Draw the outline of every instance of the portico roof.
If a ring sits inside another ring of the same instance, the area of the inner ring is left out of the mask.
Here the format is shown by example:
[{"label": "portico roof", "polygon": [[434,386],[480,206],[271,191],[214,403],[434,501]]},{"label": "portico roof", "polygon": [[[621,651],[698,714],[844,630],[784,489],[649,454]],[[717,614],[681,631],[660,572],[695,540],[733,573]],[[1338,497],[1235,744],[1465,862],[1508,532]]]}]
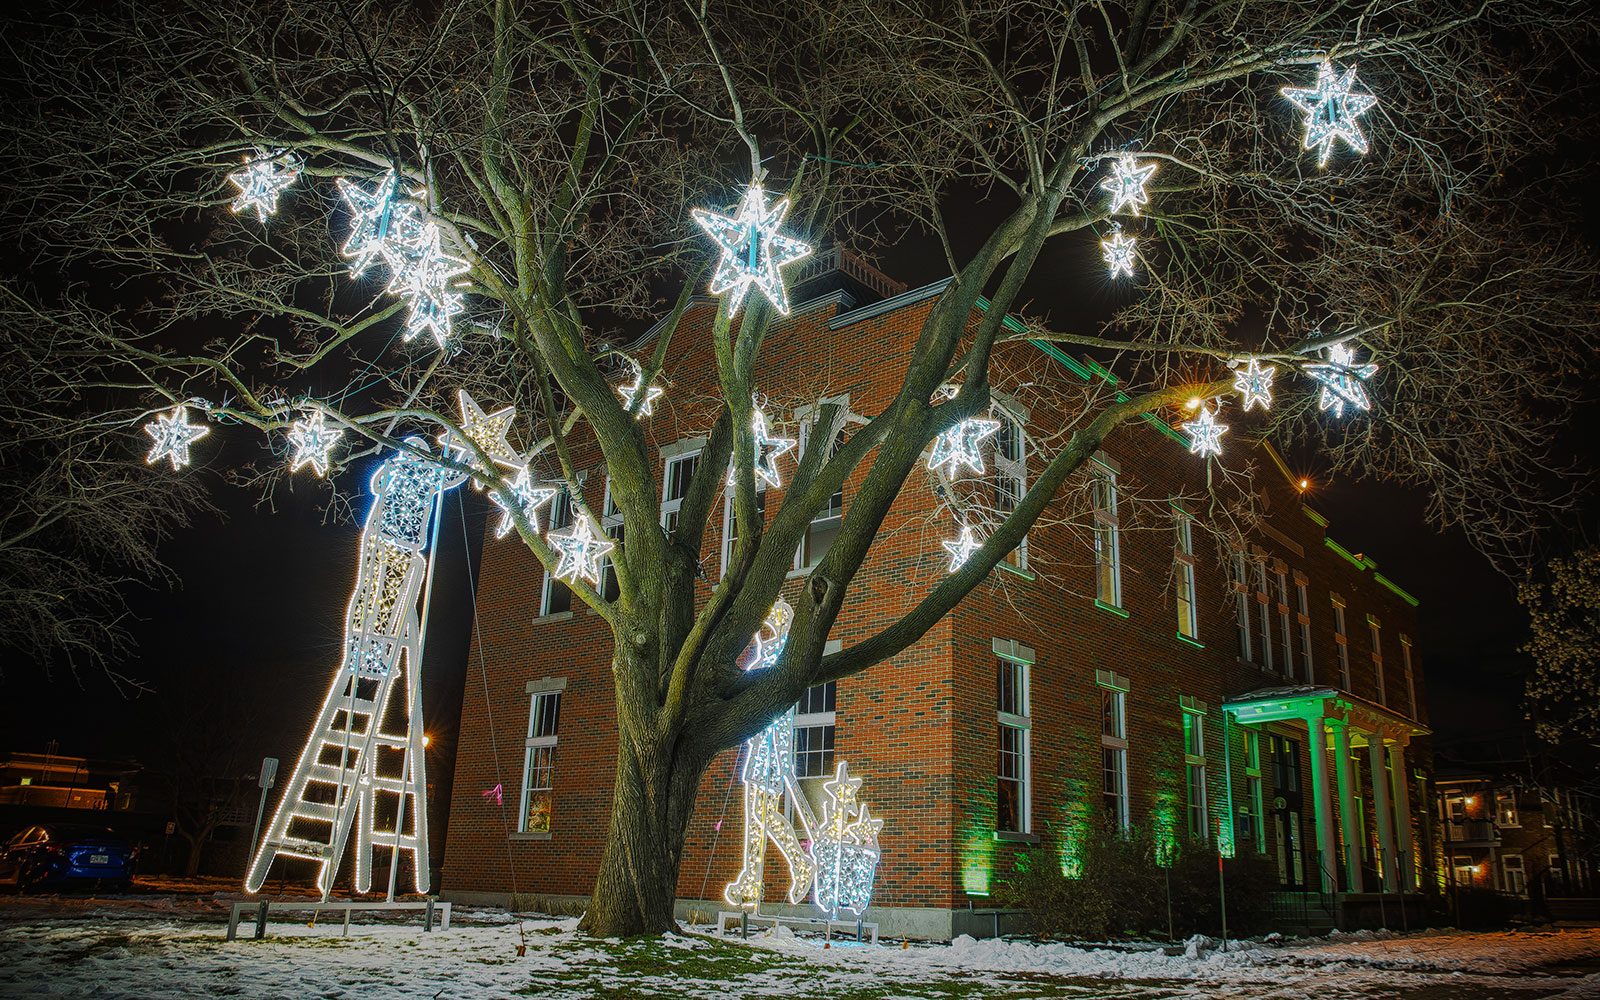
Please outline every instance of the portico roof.
[{"label": "portico roof", "polygon": [[1431,730],[1414,720],[1405,717],[1384,706],[1331,686],[1313,685],[1291,685],[1262,688],[1226,699],[1222,708],[1242,724],[1251,725],[1275,721],[1320,719],[1336,724],[1345,724],[1361,731],[1381,734],[1386,738],[1408,743],[1411,737],[1431,734]]}]

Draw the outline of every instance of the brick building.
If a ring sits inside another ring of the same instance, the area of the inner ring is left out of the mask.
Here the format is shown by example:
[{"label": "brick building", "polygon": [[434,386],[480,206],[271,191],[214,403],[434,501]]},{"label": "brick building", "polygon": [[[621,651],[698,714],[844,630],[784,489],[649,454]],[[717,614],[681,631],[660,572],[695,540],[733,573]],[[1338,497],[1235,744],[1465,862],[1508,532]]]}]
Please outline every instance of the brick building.
[{"label": "brick building", "polygon": [[1570,784],[1533,781],[1530,767],[1524,766],[1441,766],[1436,777],[1436,804],[1442,850],[1450,862],[1442,871],[1447,888],[1493,889],[1520,898],[1542,901],[1552,897],[1593,897],[1598,894],[1593,862],[1600,854],[1600,830],[1587,797]]},{"label": "brick building", "polygon": [[[1247,446],[1237,419],[1228,464],[1254,467],[1248,497],[1264,514],[1242,534],[1209,515],[1205,463],[1188,453],[1184,436],[1153,418],[1116,431],[1007,562],[914,646],[863,673],[806,693],[796,714],[796,768],[809,799],[838,758],[865,780],[860,795],[885,822],[873,910],[884,932],[939,938],[980,928],[971,918],[1022,849],[1059,852],[1065,865],[1090,823],[1137,824],[1175,841],[1187,832],[1275,857],[1284,887],[1325,893],[1414,892],[1434,866],[1423,781],[1428,756],[1406,750],[1427,732],[1413,598],[1331,537],[1275,451]],[[607,628],[516,544],[485,546],[441,888],[453,900],[503,901],[513,894],[578,905],[592,886],[606,829],[615,735]],[[844,400],[852,416],[843,433],[883,408],[898,387],[917,332],[946,281],[858,305],[849,290],[817,294],[816,282],[796,288],[796,308],[769,333],[755,377],[776,430],[809,449],[808,420],[821,400]],[[1048,346],[1014,341],[995,355],[995,416],[1004,426],[986,445],[986,481],[974,492],[1000,508],[1022,493],[1090,395],[1103,401],[1118,390],[1110,372]],[[953,521],[935,477],[912,474],[852,588],[831,640],[849,646],[906,612],[945,571]],[[691,305],[664,374],[669,390],[647,422],[662,468],[663,518],[671,518],[718,400],[709,337],[714,300]],[[740,861],[738,750],[725,751],[706,774],[678,885],[683,910],[714,912]],[[811,526],[788,586],[797,589],[837,531],[863,467]],[[731,525],[724,505],[702,553],[708,581],[720,575]],[[604,468],[591,467],[582,490],[593,511],[607,510]],[[769,861],[768,900],[785,910],[781,863]],[[781,488],[765,495],[768,516],[783,501]],[[558,501],[553,523],[570,516]]]}]

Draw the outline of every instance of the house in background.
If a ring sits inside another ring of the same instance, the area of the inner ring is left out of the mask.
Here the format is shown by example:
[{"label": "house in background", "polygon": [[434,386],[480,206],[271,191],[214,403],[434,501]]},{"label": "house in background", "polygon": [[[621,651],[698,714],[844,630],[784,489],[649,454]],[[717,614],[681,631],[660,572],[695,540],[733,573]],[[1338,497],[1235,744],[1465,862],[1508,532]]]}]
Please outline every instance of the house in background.
[{"label": "house in background", "polygon": [[97,760],[54,753],[12,753],[0,754],[0,807],[31,807],[37,809],[59,809],[117,811],[125,812],[134,809],[137,797],[135,779],[144,769],[138,762],[123,760]]},{"label": "house in background", "polygon": [[[909,649],[859,674],[807,690],[794,715],[795,780],[809,799],[843,759],[883,828],[876,894],[868,915],[886,934],[933,938],[989,933],[1000,921],[979,913],[1022,854],[1044,852],[1070,869],[1079,843],[1097,828],[1148,830],[1161,842],[1212,852],[1254,852],[1276,867],[1283,891],[1317,901],[1330,923],[1359,924],[1407,899],[1420,916],[1421,890],[1437,883],[1427,784],[1431,761],[1414,599],[1367,558],[1336,541],[1279,454],[1244,440],[1249,422],[1239,418],[1223,464],[1250,471],[1250,517],[1228,520],[1210,500],[1207,469],[1171,416],[1137,421],[1116,431],[1062,490],[1047,515],[980,587]],[[482,560],[470,681],[463,707],[441,890],[451,900],[504,903],[516,896],[581,908],[596,878],[615,774],[611,637],[604,624],[517,543],[487,543]],[[886,407],[899,387],[919,329],[949,282],[904,290],[836,256],[832,285],[799,284],[792,314],[773,323],[755,375],[776,433],[798,441],[797,454],[839,443],[816,439],[819,403],[843,405],[845,437]],[[997,519],[1019,502],[1090,399],[1117,393],[1112,372],[1046,344],[1012,339],[996,351],[992,437],[973,493],[982,512]],[[907,613],[945,574],[956,526],[945,486],[919,469],[906,482],[845,602],[829,648],[858,643]],[[718,395],[710,332],[717,301],[701,298],[684,313],[664,375],[670,393],[643,424],[659,473],[663,524],[671,524],[697,463]],[[740,869],[739,749],[723,752],[706,773],[679,872],[680,915],[727,910],[721,891]],[[790,597],[832,543],[866,472],[864,465],[816,517],[794,557]],[[721,577],[738,524],[720,499],[702,551],[702,598]],[[585,502],[617,533],[597,449],[574,442]],[[788,904],[780,860],[770,851],[764,912],[815,912]],[[550,509],[551,527],[569,525],[573,504],[563,496]],[[764,517],[782,506],[782,488],[764,492]]]}]

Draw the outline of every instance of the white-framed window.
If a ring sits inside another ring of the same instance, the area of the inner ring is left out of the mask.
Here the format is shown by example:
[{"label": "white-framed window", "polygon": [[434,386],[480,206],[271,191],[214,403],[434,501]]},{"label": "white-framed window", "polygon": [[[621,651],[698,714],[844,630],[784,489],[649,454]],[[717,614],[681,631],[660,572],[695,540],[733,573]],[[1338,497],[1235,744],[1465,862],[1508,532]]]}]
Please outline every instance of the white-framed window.
[{"label": "white-framed window", "polygon": [[661,521],[664,532],[671,538],[678,526],[679,512],[698,468],[701,452],[696,450],[670,455],[665,458],[663,474],[663,490],[661,502]]},{"label": "white-framed window", "polygon": [[[1000,524],[1016,507],[1028,491],[1027,458],[1028,446],[1024,420],[1006,407],[996,403],[991,409],[991,417],[1001,425],[995,436],[994,467],[990,476],[991,498],[995,513],[995,524]],[[1027,539],[1025,535],[1016,548],[1006,556],[1005,561],[1018,568],[1025,569],[1027,565]]]},{"label": "white-framed window", "polygon": [[794,775],[798,778],[833,776],[835,766],[836,700],[836,681],[829,681],[806,688],[797,704],[793,723],[794,739]]},{"label": "white-framed window", "polygon": [[1192,517],[1181,511],[1176,514],[1175,585],[1177,624],[1177,635],[1198,642],[1198,622],[1196,584],[1196,562],[1194,552],[1192,530]]},{"label": "white-framed window", "polygon": [[1308,579],[1297,571],[1294,576],[1297,598],[1297,617],[1299,629],[1301,660],[1306,683],[1314,684],[1315,680],[1308,583]]},{"label": "white-framed window", "polygon": [[1182,721],[1186,779],[1185,784],[1185,809],[1187,830],[1190,836],[1202,840],[1209,839],[1206,776],[1207,767],[1205,722],[1206,709],[1203,703],[1185,697],[1180,702]]},{"label": "white-framed window", "polygon": [[1520,828],[1521,824],[1518,810],[1516,792],[1515,788],[1508,787],[1494,789],[1494,822],[1497,827]]},{"label": "white-framed window", "polygon": [[[547,571],[544,576],[540,615],[550,615],[570,612],[572,605],[572,593],[567,584]],[[551,532],[564,530],[574,523],[574,507],[567,488],[564,484],[552,501],[549,512],[548,527]]]},{"label": "white-framed window", "polygon": [[1385,673],[1381,642],[1381,624],[1375,616],[1368,615],[1366,620],[1369,627],[1369,633],[1371,648],[1371,656],[1374,672],[1374,681],[1376,689],[1376,701],[1381,705],[1387,705],[1387,697]]},{"label": "white-framed window", "polygon": [[552,825],[553,801],[553,779],[557,746],[561,698],[564,681],[550,689],[532,691],[530,698],[530,713],[525,748],[524,768],[519,809],[518,832],[550,834]]},{"label": "white-framed window", "polygon": [[1346,619],[1346,604],[1339,595],[1333,593],[1330,597],[1333,617],[1334,635],[1337,661],[1340,673],[1340,686],[1347,691],[1352,690]]},{"label": "white-framed window", "polygon": [[1105,605],[1117,608],[1122,608],[1120,541],[1116,470],[1096,460],[1091,466],[1092,475],[1091,490],[1095,568],[1096,600]]},{"label": "white-framed window", "polygon": [[1504,892],[1516,895],[1525,895],[1527,887],[1523,858],[1521,854],[1505,854],[1500,856],[1501,882],[1501,888]]},{"label": "white-framed window", "polygon": [[1102,763],[1102,807],[1107,824],[1118,830],[1128,830],[1130,823],[1128,780],[1128,743],[1126,702],[1129,685],[1126,678],[1102,670],[1097,672],[1097,689],[1100,699],[1102,730],[1100,742]]},{"label": "white-framed window", "polygon": [[996,832],[1023,834],[1031,833],[1031,713],[1030,670],[1033,658],[1032,651],[1009,640],[995,640],[994,645],[998,728]]},{"label": "white-framed window", "polygon": [[1268,571],[1265,561],[1258,559],[1253,562],[1253,584],[1255,592],[1254,603],[1258,606],[1259,616],[1259,665],[1270,672],[1275,669],[1275,663],[1272,630],[1272,616],[1269,609],[1270,597],[1268,590]]},{"label": "white-framed window", "polygon": [[1239,658],[1245,662],[1254,662],[1252,643],[1250,612],[1251,603],[1244,552],[1234,551],[1230,558],[1230,586],[1235,592],[1235,608],[1239,647]]},{"label": "white-framed window", "polygon": [[1282,673],[1288,678],[1295,679],[1293,648],[1294,643],[1289,600],[1288,577],[1286,568],[1280,563],[1275,571],[1275,587],[1274,596],[1278,615],[1279,629],[1279,650],[1278,657]]},{"label": "white-framed window", "polygon": [[1407,690],[1408,702],[1411,718],[1420,718],[1420,710],[1417,702],[1413,658],[1412,641],[1408,635],[1400,634],[1399,639],[1402,657],[1402,667]]},{"label": "white-framed window", "polygon": [[[843,515],[843,489],[842,485],[816,513],[796,550],[795,567],[798,571],[816,567],[830,548],[842,527]],[[810,419],[802,419],[800,423],[800,446],[802,458],[812,443],[817,423],[814,413]],[[844,443],[843,420],[835,421],[836,431],[829,446],[828,457],[832,457]],[[848,403],[845,399],[825,401],[830,403],[839,402],[848,410]]]},{"label": "white-framed window", "polygon": [[[620,542],[625,537],[623,518],[614,501],[609,475],[605,484],[601,521],[602,532],[610,539]],[[609,556],[602,558],[601,569],[601,596],[608,601],[614,601],[621,592],[613,559]]]},{"label": "white-framed window", "polygon": [[1267,846],[1264,819],[1264,797],[1261,758],[1260,734],[1252,729],[1242,727],[1244,738],[1246,791],[1245,800],[1240,806],[1241,820],[1238,840],[1253,842],[1257,853],[1265,853]]},{"label": "white-framed window", "polygon": [[[734,510],[734,491],[731,486],[725,490],[721,556],[722,576],[727,574],[739,534],[738,519]],[[757,515],[765,518],[765,509],[766,493],[764,489],[758,489],[756,495]],[[756,485],[760,486],[759,478]]]}]

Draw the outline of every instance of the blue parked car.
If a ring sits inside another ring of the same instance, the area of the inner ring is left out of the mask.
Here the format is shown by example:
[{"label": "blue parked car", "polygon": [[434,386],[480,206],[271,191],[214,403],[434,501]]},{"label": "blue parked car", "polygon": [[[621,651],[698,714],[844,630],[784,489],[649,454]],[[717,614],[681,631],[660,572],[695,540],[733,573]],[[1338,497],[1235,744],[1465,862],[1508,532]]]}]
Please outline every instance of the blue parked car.
[{"label": "blue parked car", "polygon": [[20,891],[47,888],[91,887],[126,888],[131,880],[136,849],[108,828],[88,825],[48,824],[25,828],[10,839],[0,851],[0,885],[13,885]]}]

